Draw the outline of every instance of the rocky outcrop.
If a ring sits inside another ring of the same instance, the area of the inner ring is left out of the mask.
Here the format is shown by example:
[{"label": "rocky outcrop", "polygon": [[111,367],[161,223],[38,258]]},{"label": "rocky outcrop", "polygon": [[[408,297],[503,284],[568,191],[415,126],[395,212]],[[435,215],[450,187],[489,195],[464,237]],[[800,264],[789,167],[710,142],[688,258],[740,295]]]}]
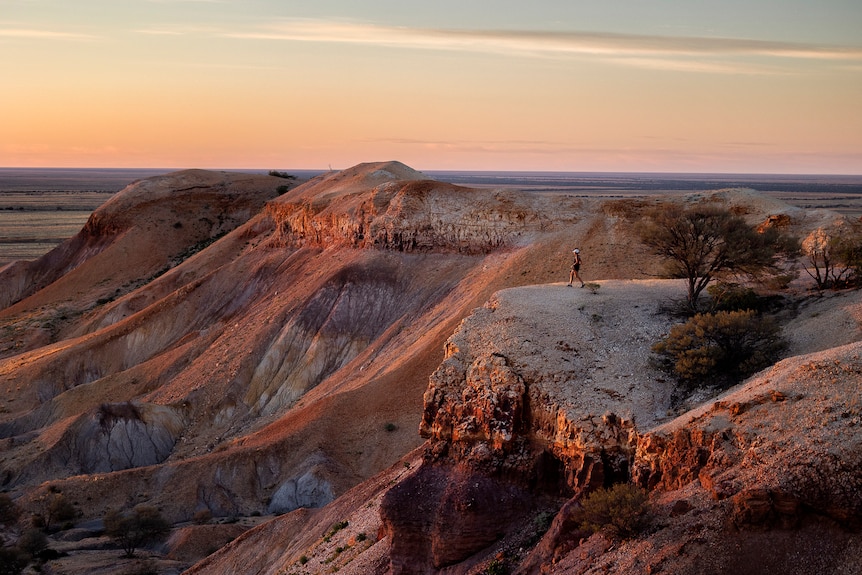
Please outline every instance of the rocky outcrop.
[{"label": "rocky outcrop", "polygon": [[[525,470],[531,466],[517,451],[527,446],[554,457],[567,470],[562,482],[572,491],[625,477],[636,443],[635,418],[648,424],[667,403],[669,388],[650,365],[648,355],[636,348],[666,326],[666,321],[654,316],[649,305],[632,294],[633,307],[612,313],[608,304],[615,286],[608,282],[606,293],[577,292],[579,304],[571,304],[573,292],[560,288],[510,290],[497,294],[485,308],[475,310],[446,343],[444,360],[431,377],[424,399],[424,410],[420,433],[434,444],[442,443],[450,456],[460,460],[490,458],[499,464],[511,458],[511,468]],[[608,353],[628,353],[631,360],[624,373],[604,369],[601,358]],[[623,336],[610,334],[621,320],[629,322],[630,328]],[[532,335],[523,339],[516,335],[526,330]]]},{"label": "rocky outcrop", "polygon": [[[420,435],[431,440],[431,453],[447,456],[461,462],[469,462],[474,468],[492,470],[529,485],[544,483],[573,491],[602,486],[605,482],[627,477],[637,435],[633,422],[619,417],[609,411],[598,417],[588,413],[574,417],[541,392],[541,381],[529,386],[503,355],[481,356],[471,361],[458,351],[456,339],[449,340],[443,365],[432,375],[426,398]],[[547,477],[549,458],[564,473],[564,477]]]},{"label": "rocky outcrop", "polygon": [[[824,355],[785,360],[743,387],[679,419],[665,423],[643,406],[667,398],[659,374],[651,387],[650,364],[636,352],[637,333],[665,327],[633,293],[625,292],[627,320],[618,322],[600,305],[613,286],[605,283],[597,294],[579,294],[574,310],[556,299],[572,293],[545,288],[540,301],[531,288],[498,293],[484,308],[474,311],[446,343],[444,360],[429,380],[420,432],[428,441],[424,467],[416,474],[390,491],[380,509],[391,547],[393,573],[466,573],[500,540],[510,537],[532,519],[525,508],[513,504],[511,514],[501,513],[499,505],[471,506],[494,494],[516,493],[528,509],[538,509],[540,495],[576,495],[559,512],[550,530],[519,572],[534,573],[569,554],[590,533],[579,531],[575,513],[581,493],[622,481],[632,481],[657,494],[699,488],[722,505],[727,523],[738,528],[798,526],[810,516],[824,517],[846,528],[855,528],[862,513],[862,465],[859,426],[860,343]],[[600,370],[589,378],[582,367],[597,366],[600,348],[617,346],[638,378],[631,387],[621,375]],[[607,323],[625,325],[629,343],[615,341]],[[669,513],[689,514],[693,506],[683,499]],[[581,313],[590,308],[590,317],[604,316],[585,329]],[[447,555],[434,550],[455,540],[458,551]],[[484,523],[486,538],[474,537],[473,526]],[[421,501],[422,505],[408,512],[409,501]],[[440,510],[460,509],[460,516]],[[788,435],[786,428],[803,431]]]},{"label": "rocky outcrop", "polygon": [[790,358],[687,414],[640,434],[633,466],[633,480],[651,488],[651,527],[631,541],[610,541],[602,535],[579,534],[575,523],[565,527],[569,504],[561,510],[545,538],[516,572],[523,575],[545,573],[579,574],[609,572],[631,575],[647,572],[720,574],[729,572],[774,573],[821,572],[858,572],[859,558],[845,550],[862,547],[859,518],[862,510],[858,389],[860,384],[862,343],[855,343],[823,352]]},{"label": "rocky outcrop", "polygon": [[[392,250],[402,252],[429,252],[434,251],[481,254],[518,242],[526,235],[539,231],[550,225],[550,220],[523,195],[496,190],[476,190],[427,179],[418,179],[422,174],[412,173],[410,178],[397,181],[387,180],[368,190],[355,187],[337,188],[338,194],[329,193],[324,197],[309,194],[313,186],[332,185],[328,180],[309,183],[309,190],[299,189],[294,193],[269,203],[266,211],[276,224],[274,241],[286,246],[343,246]],[[366,167],[361,166],[345,172],[345,178],[351,180]],[[386,163],[371,175],[389,169],[400,171]],[[362,182],[375,183],[376,179],[365,177]]]},{"label": "rocky outcrop", "polygon": [[820,514],[848,527],[858,527],[862,516],[862,441],[858,427],[862,422],[858,393],[862,380],[861,345],[853,344],[829,352],[785,360],[738,390],[678,422],[640,435],[634,466],[634,480],[649,488],[673,491],[697,480],[715,500],[732,500],[734,521],[739,524],[796,524],[804,513]]},{"label": "rocky outcrop", "polygon": [[510,481],[475,471],[468,466],[458,466],[427,464],[387,492],[381,507],[381,515],[385,528],[385,534],[391,542],[390,553],[391,575],[421,575],[437,573],[444,568],[461,562],[483,549],[510,531],[529,521],[530,513],[534,510],[535,493]]},{"label": "rocky outcrop", "polygon": [[[495,541],[530,523],[543,498],[567,496],[628,479],[637,443],[636,414],[648,422],[655,416],[644,408],[664,404],[670,391],[648,364],[648,358],[637,350],[641,338],[667,325],[652,314],[651,305],[630,293],[633,306],[622,311],[629,328],[622,341],[609,333],[622,318],[611,313],[606,298],[621,297],[610,282],[596,293],[559,287],[513,289],[499,293],[483,308],[475,311],[446,342],[444,359],[429,381],[420,432],[428,441],[424,468],[388,493],[381,511],[391,542],[391,564],[395,573],[431,573],[480,553]],[[608,351],[608,347],[631,358],[625,374],[595,369],[598,358]],[[407,511],[408,501],[422,501],[422,511]],[[508,494],[513,501],[495,502],[494,497]],[[475,535],[478,524],[485,530],[483,538]],[[435,549],[456,548],[445,555]],[[634,384],[641,388],[632,395]],[[602,321],[590,320],[602,314]]]}]

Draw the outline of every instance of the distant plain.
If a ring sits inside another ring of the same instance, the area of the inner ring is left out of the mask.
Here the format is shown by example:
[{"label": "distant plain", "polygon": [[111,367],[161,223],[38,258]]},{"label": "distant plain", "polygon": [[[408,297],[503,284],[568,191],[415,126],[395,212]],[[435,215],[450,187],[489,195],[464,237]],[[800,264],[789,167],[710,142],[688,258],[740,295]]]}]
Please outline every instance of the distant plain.
[{"label": "distant plain", "polygon": [[[862,216],[862,176],[820,175],[685,174],[655,173],[598,173],[451,171],[424,171],[431,178],[472,187],[485,188],[494,187],[595,197],[641,197],[727,188],[752,188],[802,208],[826,208],[857,218]],[[31,260],[39,257],[80,230],[91,213],[114,194],[136,180],[167,173],[169,169],[0,168],[0,266],[16,260]],[[279,170],[307,180],[325,170]],[[236,170],[263,174],[269,170]]]}]

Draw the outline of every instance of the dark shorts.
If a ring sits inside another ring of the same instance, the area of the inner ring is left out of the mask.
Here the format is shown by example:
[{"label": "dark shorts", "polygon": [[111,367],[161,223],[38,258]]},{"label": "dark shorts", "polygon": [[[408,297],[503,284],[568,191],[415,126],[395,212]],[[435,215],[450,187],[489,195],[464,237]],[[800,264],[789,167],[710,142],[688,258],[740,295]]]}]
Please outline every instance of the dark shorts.
[{"label": "dark shorts", "polygon": [[579,271],[580,267],[580,264],[573,264],[572,266],[572,270],[575,271]]}]

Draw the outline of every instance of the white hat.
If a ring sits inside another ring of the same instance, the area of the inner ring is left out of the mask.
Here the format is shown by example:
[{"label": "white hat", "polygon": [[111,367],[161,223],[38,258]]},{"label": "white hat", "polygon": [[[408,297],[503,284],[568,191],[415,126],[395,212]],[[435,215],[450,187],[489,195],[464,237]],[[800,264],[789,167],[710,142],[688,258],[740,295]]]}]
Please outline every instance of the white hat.
[{"label": "white hat", "polygon": [[577,248],[573,250],[573,253],[579,253],[580,250]]}]

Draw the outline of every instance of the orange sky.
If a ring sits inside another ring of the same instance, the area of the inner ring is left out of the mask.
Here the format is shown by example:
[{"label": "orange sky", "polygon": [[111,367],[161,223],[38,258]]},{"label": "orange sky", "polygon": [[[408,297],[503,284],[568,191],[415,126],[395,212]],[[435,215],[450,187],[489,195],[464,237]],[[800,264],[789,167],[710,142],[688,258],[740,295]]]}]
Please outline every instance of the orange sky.
[{"label": "orange sky", "polygon": [[418,169],[840,173],[862,174],[862,3],[848,1],[716,2],[711,13],[702,3],[622,1],[612,3],[544,1],[530,3],[444,0],[431,6],[382,0],[297,2],[213,0],[76,1],[0,0],[0,166],[279,168],[343,168],[363,161],[400,160]]}]

